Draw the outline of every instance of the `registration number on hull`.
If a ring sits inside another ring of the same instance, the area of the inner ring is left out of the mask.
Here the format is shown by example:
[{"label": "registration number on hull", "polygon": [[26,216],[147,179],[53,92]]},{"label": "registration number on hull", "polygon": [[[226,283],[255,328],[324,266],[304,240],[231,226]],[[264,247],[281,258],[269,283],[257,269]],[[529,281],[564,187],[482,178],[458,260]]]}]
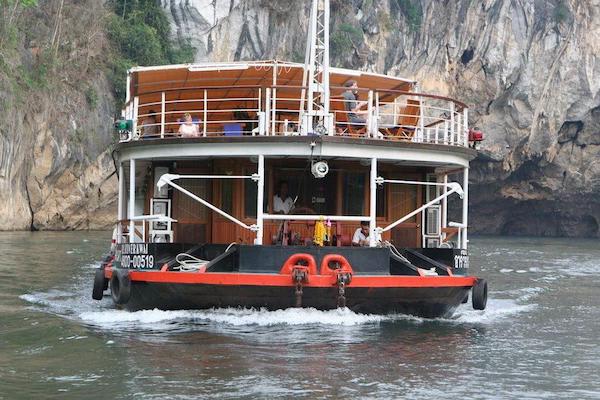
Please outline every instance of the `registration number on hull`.
[{"label": "registration number on hull", "polygon": [[118,247],[116,253],[116,261],[120,264],[120,268],[129,269],[154,269],[154,254],[148,254],[148,244],[142,243],[133,243],[131,244],[123,244]]}]

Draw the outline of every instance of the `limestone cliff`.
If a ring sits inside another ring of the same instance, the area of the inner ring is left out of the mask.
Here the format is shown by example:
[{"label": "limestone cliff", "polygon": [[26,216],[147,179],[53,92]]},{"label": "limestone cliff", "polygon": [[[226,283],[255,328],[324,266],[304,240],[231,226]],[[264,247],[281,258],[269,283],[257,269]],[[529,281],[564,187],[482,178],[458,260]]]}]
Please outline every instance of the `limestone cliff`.
[{"label": "limestone cliff", "polygon": [[[481,128],[486,135],[481,154],[472,167],[471,223],[477,232],[488,233],[572,236],[599,236],[600,213],[600,0],[485,0],[481,1],[387,0],[332,0],[331,40],[333,64],[419,79],[423,90],[455,97],[469,103],[471,125]],[[280,58],[300,61],[302,57],[310,2],[285,0],[162,0],[163,7],[170,14],[175,33],[184,38],[190,38],[197,49],[197,61]]]},{"label": "limestone cliff", "polygon": [[113,137],[111,126],[115,103],[110,85],[103,71],[103,58],[107,45],[104,32],[104,5],[95,1],[66,2],[49,0],[29,9],[9,8],[12,25],[8,25],[7,10],[3,8],[0,50],[0,149],[0,230],[34,229],[87,229],[106,228],[113,223],[116,204],[116,181],[110,147]]}]

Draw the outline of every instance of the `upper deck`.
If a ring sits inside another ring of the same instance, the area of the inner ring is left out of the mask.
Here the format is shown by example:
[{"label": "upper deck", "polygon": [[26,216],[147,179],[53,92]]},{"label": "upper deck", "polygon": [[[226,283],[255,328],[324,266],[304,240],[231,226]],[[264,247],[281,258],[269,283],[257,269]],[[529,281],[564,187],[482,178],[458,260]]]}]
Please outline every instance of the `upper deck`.
[{"label": "upper deck", "polygon": [[[190,142],[202,142],[204,138],[223,137],[217,141],[205,140],[206,144],[228,142],[239,143],[237,136],[246,137],[245,143],[252,142],[252,137],[256,137],[256,144],[270,142],[261,140],[257,137],[280,137],[279,143],[285,141],[284,137],[317,135],[343,138],[339,143],[372,144],[376,141],[382,143],[420,143],[446,147],[450,151],[468,147],[468,110],[465,104],[447,97],[418,93],[414,81],[372,73],[335,68],[330,68],[328,101],[329,113],[322,118],[323,123],[310,132],[306,120],[307,88],[302,85],[306,72],[304,64],[275,61],[241,62],[218,64],[195,64],[158,67],[138,67],[129,71],[125,117],[133,121],[132,131],[121,136],[120,142],[134,142],[152,139],[171,139],[181,137],[180,130],[186,112],[192,116],[192,124],[197,127],[197,134]],[[356,81],[355,104],[344,96],[348,81]]]}]

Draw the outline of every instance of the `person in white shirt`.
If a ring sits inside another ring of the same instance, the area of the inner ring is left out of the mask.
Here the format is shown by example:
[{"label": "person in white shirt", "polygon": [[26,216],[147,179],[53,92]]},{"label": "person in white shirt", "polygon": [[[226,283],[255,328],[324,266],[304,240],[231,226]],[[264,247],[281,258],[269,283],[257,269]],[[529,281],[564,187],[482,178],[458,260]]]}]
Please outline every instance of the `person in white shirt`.
[{"label": "person in white shirt", "polygon": [[273,200],[273,209],[274,213],[279,214],[289,214],[294,208],[294,203],[292,199],[288,194],[288,183],[285,181],[281,181],[279,184],[279,188],[278,193],[274,195]]},{"label": "person in white shirt", "polygon": [[352,242],[352,246],[369,246],[369,221],[361,221],[361,227],[357,228],[353,236]]},{"label": "person in white shirt", "polygon": [[199,132],[198,125],[193,123],[192,116],[187,112],[184,117],[184,122],[180,126],[178,133],[184,138],[189,137],[199,137]]}]

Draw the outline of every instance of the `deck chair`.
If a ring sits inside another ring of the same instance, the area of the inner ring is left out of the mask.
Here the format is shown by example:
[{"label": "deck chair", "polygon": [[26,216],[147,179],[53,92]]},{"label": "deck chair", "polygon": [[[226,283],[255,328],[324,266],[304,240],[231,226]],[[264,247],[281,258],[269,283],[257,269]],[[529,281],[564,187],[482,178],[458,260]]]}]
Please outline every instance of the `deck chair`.
[{"label": "deck chair", "polygon": [[345,107],[344,98],[341,96],[337,96],[332,98],[330,104],[330,110],[334,112],[335,120],[335,127],[337,132],[342,135],[347,136],[365,136],[367,131],[366,126],[359,125],[355,125],[350,122],[348,118],[348,113]]},{"label": "deck chair", "polygon": [[389,139],[406,140],[412,140],[413,136],[414,136],[416,127],[419,122],[421,104],[420,100],[408,99],[407,104],[401,111],[397,122],[398,126],[397,127],[383,128]]}]

